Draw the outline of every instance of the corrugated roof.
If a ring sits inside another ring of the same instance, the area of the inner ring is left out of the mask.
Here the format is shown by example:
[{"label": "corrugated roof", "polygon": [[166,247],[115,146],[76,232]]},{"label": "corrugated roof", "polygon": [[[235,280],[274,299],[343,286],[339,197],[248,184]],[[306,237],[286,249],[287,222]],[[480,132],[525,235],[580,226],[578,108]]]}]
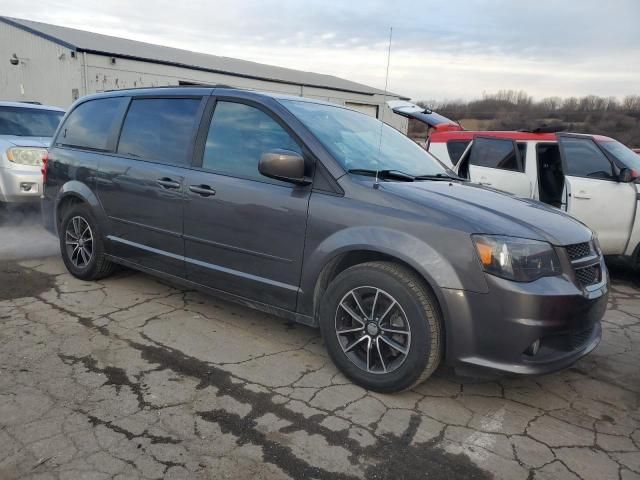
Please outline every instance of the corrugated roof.
[{"label": "corrugated roof", "polygon": [[[289,84],[318,87],[348,92],[367,94],[384,94],[384,91],[334,76],[296,70],[226,57],[217,56],[157,45],[44,23],[8,17],[0,16],[1,21],[48,39],[74,50],[165,64],[212,72]],[[389,96],[400,96],[389,92]]]}]

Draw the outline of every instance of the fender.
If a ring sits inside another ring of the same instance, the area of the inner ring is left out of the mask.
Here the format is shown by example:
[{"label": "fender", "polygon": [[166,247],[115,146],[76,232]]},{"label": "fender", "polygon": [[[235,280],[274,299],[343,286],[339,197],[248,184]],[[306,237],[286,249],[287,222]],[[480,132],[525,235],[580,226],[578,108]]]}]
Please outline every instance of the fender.
[{"label": "fender", "polygon": [[83,182],[75,180],[68,181],[58,190],[55,201],[55,207],[53,212],[55,225],[59,225],[58,212],[58,208],[61,203],[70,197],[74,197],[87,204],[91,207],[93,213],[99,223],[100,228],[105,231],[108,221],[107,215],[95,193]]},{"label": "fender", "polygon": [[314,250],[305,256],[301,280],[301,295],[298,309],[301,314],[313,315],[315,287],[324,268],[339,256],[352,251],[366,251],[383,254],[397,259],[413,268],[426,280],[441,302],[441,288],[470,290],[485,293],[488,289],[484,276],[478,267],[478,275],[469,274],[462,279],[448,259],[421,239],[405,232],[388,228],[372,227],[353,227],[336,232],[323,240]]}]

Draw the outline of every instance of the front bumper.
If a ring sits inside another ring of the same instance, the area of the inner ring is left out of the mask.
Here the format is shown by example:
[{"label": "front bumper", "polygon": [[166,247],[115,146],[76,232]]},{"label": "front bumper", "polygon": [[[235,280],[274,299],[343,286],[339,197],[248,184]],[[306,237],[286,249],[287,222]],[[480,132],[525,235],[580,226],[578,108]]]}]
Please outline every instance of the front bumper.
[{"label": "front bumper", "polygon": [[[521,374],[542,374],[565,368],[593,350],[599,343],[602,333],[600,321],[606,310],[608,297],[608,274],[603,259],[599,259],[603,277],[599,283],[588,288],[582,288],[571,276],[546,277],[530,283],[518,283],[487,275],[489,293],[483,294],[451,289],[443,290],[446,338],[446,360],[448,365],[464,370],[478,367],[497,371]],[[525,353],[536,340],[541,340],[537,354]]]},{"label": "front bumper", "polygon": [[6,168],[0,167],[0,202],[9,203],[37,203],[42,193],[42,175],[39,167],[21,166],[20,167]]}]

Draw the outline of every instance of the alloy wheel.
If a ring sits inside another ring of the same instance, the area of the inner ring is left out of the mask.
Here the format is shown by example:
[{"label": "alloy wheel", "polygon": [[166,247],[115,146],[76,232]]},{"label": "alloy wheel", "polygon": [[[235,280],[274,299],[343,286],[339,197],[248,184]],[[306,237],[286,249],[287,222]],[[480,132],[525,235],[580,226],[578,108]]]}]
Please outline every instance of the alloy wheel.
[{"label": "alloy wheel", "polygon": [[82,216],[75,216],[68,222],[65,234],[65,244],[68,257],[74,266],[78,268],[85,268],[89,263],[93,255],[93,233],[87,221]]},{"label": "alloy wheel", "polygon": [[357,366],[368,373],[377,374],[385,374],[394,371],[405,361],[410,349],[411,333],[410,326],[406,315],[398,301],[385,291],[375,287],[363,286],[352,289],[344,295],[337,308],[335,319],[335,330],[340,346],[347,357]]}]

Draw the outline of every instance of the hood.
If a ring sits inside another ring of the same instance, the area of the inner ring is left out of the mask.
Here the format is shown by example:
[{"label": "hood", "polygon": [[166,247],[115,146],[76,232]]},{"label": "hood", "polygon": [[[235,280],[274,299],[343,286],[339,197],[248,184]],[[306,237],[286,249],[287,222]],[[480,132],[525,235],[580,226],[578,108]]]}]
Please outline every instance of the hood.
[{"label": "hood", "polygon": [[471,229],[470,233],[498,234],[547,241],[555,245],[566,245],[588,241],[592,234],[590,229],[576,219],[561,211],[536,201],[521,199],[506,193],[466,182],[430,181],[416,182],[380,182],[380,189],[388,193],[411,201],[428,208],[435,209],[451,218],[452,227],[458,220],[461,228]]},{"label": "hood", "polygon": [[40,137],[24,136],[4,135],[0,135],[0,140],[4,140],[11,143],[15,146],[24,147],[40,147],[47,148],[50,146],[52,139],[51,137]]},{"label": "hood", "polygon": [[438,131],[452,131],[463,130],[459,123],[452,120],[437,113],[414,104],[410,102],[398,100],[388,101],[387,105],[391,108],[393,112],[399,115],[417,120]]}]

